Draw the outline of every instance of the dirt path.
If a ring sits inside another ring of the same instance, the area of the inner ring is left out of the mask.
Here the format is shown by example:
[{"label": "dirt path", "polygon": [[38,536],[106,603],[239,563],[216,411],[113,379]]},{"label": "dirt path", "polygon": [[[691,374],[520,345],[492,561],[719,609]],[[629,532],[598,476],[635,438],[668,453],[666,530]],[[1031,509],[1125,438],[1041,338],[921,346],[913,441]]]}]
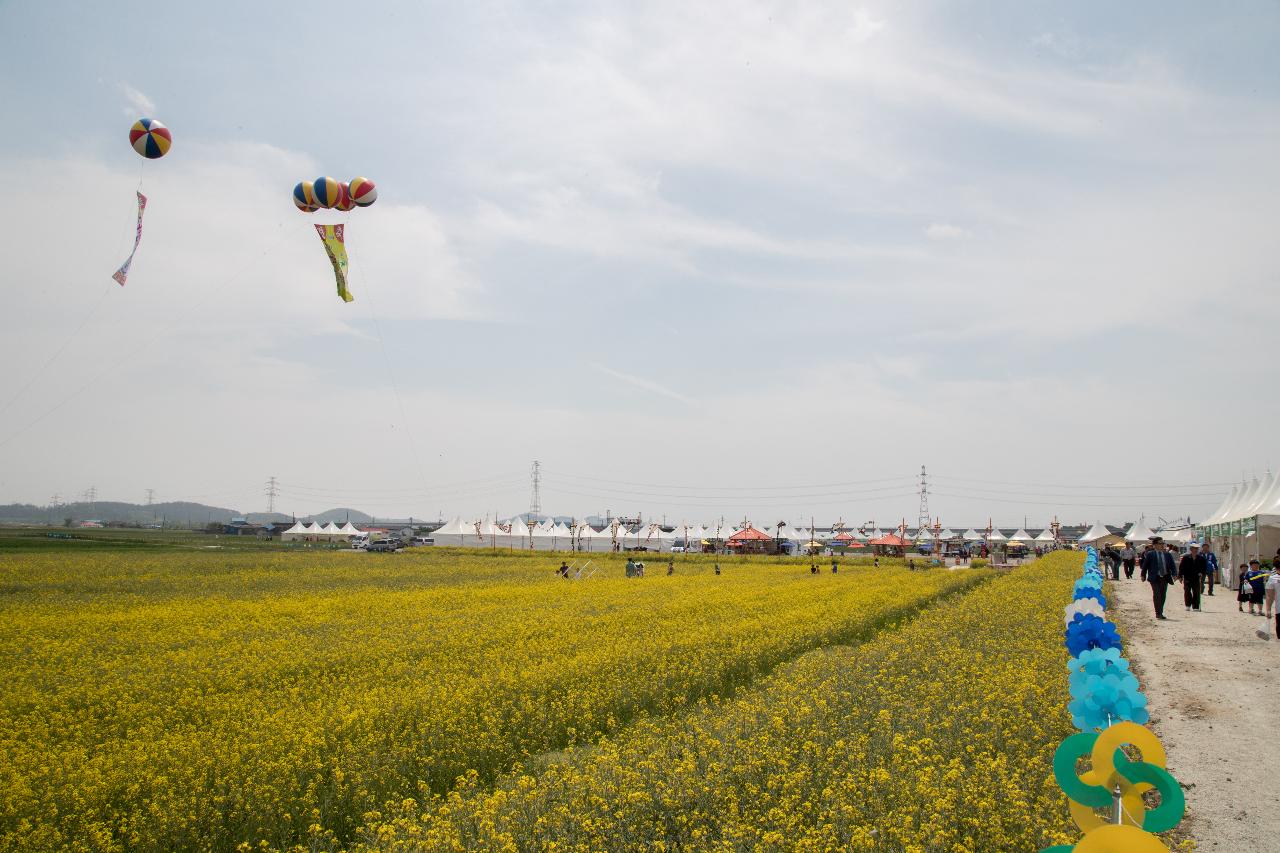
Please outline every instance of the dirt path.
[{"label": "dirt path", "polygon": [[1134,579],[1111,582],[1110,602],[1128,635],[1127,656],[1131,659],[1150,704],[1151,724],[1168,752],[1168,768],[1185,789],[1188,811],[1182,827],[1194,837],[1201,851],[1280,851],[1280,810],[1274,806],[1280,773],[1280,649],[1272,620],[1270,642],[1259,639],[1253,632],[1262,626],[1261,617],[1238,613],[1234,591],[1217,587],[1214,597],[1203,596],[1201,613],[1185,611],[1181,586],[1170,587],[1164,622],[1155,621],[1149,586]]}]

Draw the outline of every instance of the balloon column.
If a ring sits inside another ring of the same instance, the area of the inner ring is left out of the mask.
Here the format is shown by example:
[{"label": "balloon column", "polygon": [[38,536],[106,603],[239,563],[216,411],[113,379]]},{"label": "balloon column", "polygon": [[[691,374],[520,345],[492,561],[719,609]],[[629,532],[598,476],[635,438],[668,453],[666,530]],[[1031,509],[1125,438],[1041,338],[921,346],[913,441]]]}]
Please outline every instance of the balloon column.
[{"label": "balloon column", "polygon": [[[363,177],[357,177],[345,183],[323,175],[314,181],[303,181],[297,184],[293,191],[293,201],[298,210],[305,213],[313,213],[322,208],[347,212],[357,207],[368,207],[377,200],[377,189],[373,182]],[[323,243],[334,270],[338,295],[345,303],[354,300],[347,287],[348,259],[345,246],[345,223],[333,224],[316,224],[315,228]]]},{"label": "balloon column", "polygon": [[[136,153],[147,159],[159,159],[167,154],[172,144],[172,135],[169,129],[158,120],[143,117],[137,120],[129,130],[129,141]],[[148,198],[142,193],[140,179],[136,197],[137,207],[135,237],[135,242],[130,254],[125,261],[111,277],[121,286],[124,286],[141,239],[144,214]]]},{"label": "balloon column", "polygon": [[[1087,550],[1082,577],[1074,584],[1073,601],[1064,608],[1064,642],[1072,657],[1068,663],[1072,722],[1081,732],[1065,739],[1055,752],[1053,768],[1056,781],[1068,797],[1072,817],[1085,834],[1077,844],[1048,847],[1041,853],[1139,853],[1169,849],[1155,834],[1175,827],[1185,813],[1185,800],[1179,783],[1165,770],[1165,749],[1153,733],[1142,725],[1148,721],[1147,701],[1121,652],[1122,642],[1114,624],[1106,619],[1106,601],[1097,553],[1092,547]],[[1148,812],[1143,794],[1153,789],[1159,793],[1159,805]],[[1088,758],[1091,767],[1082,773],[1076,771],[1079,759]],[[1126,745],[1141,755],[1141,760],[1132,760],[1122,748]],[[1107,819],[1099,815],[1097,809],[1107,809]]]}]

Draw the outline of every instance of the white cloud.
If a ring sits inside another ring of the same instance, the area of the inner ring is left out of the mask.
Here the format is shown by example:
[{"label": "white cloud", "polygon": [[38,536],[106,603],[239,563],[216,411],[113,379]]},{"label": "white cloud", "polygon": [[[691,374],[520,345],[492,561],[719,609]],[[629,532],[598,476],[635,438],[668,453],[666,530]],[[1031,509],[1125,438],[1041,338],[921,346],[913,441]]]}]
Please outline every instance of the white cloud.
[{"label": "white cloud", "polygon": [[953,240],[970,236],[970,232],[961,227],[946,223],[933,223],[925,229],[926,236],[934,240]]},{"label": "white cloud", "polygon": [[156,105],[152,99],[139,90],[126,83],[122,82],[118,85],[127,103],[122,111],[125,116],[135,119],[146,117],[154,117],[156,110]]}]

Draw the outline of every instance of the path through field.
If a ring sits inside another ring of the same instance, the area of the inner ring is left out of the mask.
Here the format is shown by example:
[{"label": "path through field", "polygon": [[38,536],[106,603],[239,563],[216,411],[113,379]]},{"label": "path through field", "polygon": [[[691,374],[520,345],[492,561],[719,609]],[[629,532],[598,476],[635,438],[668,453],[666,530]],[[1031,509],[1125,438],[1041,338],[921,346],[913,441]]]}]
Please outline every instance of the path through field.
[{"label": "path through field", "polygon": [[1128,635],[1126,647],[1150,702],[1152,726],[1167,748],[1169,769],[1185,789],[1189,815],[1183,825],[1196,840],[1200,851],[1249,851],[1280,850],[1280,811],[1275,808],[1275,787],[1280,770],[1280,648],[1272,621],[1270,642],[1258,638],[1253,632],[1263,624],[1260,617],[1238,612],[1233,590],[1218,588],[1214,597],[1203,596],[1201,613],[1185,611],[1181,585],[1170,588],[1164,623],[1154,619],[1149,585],[1135,579],[1111,582],[1113,604]]}]

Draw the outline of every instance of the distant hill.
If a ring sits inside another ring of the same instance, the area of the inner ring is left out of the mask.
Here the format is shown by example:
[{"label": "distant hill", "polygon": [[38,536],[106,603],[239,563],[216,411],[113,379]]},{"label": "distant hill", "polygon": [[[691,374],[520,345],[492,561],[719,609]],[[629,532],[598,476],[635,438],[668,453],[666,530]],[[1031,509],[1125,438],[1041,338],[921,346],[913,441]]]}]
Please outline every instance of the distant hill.
[{"label": "distant hill", "polygon": [[[150,506],[123,502],[99,501],[92,504],[82,502],[63,504],[56,507],[45,507],[28,504],[0,505],[0,524],[37,524],[61,525],[68,517],[75,523],[92,519],[108,523],[145,526],[163,522],[170,526],[203,527],[212,522],[229,523],[232,518],[243,517],[253,524],[290,523],[294,517],[281,513],[244,513],[238,510],[189,502],[156,503]],[[410,522],[405,518],[374,517],[360,510],[342,507],[298,518],[302,522],[343,523],[348,520],[357,525],[371,524],[404,525]],[[429,519],[413,518],[415,524],[426,523]]]},{"label": "distant hill", "polygon": [[0,505],[0,523],[19,524],[62,524],[67,517],[76,522],[92,519],[115,523],[147,525],[163,521],[170,525],[202,526],[211,522],[229,522],[231,518],[241,514],[236,510],[189,502],[175,502],[157,503],[150,506],[123,502],[97,501],[92,504],[81,502],[62,504],[55,507],[42,507],[29,504]]}]

